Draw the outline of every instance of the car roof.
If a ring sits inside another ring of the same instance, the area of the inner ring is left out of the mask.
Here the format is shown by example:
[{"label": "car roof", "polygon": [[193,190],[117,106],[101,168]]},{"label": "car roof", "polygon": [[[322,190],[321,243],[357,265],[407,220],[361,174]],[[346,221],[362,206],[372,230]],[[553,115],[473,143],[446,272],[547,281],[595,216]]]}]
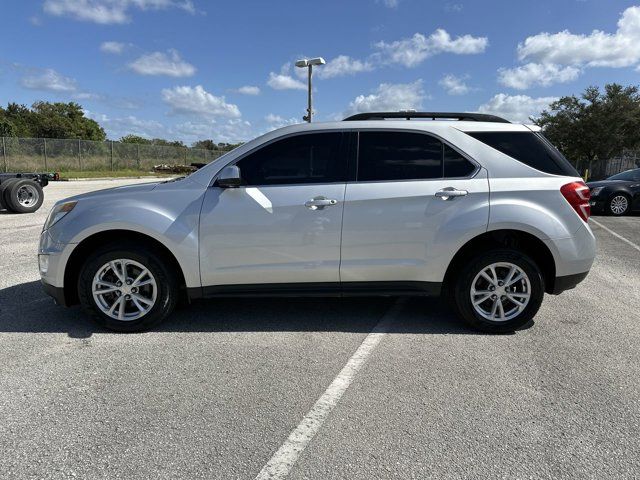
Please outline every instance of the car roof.
[{"label": "car roof", "polygon": [[515,123],[480,122],[479,121],[425,120],[356,120],[347,122],[341,121],[304,123],[292,125],[275,130],[279,135],[303,132],[330,130],[380,129],[433,131],[448,127],[456,129],[463,132],[482,131],[525,132],[536,131],[541,129],[534,125],[527,125]]}]

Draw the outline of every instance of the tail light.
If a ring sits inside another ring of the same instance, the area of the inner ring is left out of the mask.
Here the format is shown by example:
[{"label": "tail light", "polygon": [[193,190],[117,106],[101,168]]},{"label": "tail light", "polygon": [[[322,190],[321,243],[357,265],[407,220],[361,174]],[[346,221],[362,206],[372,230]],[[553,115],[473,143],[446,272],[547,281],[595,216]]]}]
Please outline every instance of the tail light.
[{"label": "tail light", "polygon": [[587,222],[590,216],[591,212],[589,201],[591,196],[590,191],[586,184],[581,181],[563,185],[560,190],[562,194],[567,201],[584,221]]}]

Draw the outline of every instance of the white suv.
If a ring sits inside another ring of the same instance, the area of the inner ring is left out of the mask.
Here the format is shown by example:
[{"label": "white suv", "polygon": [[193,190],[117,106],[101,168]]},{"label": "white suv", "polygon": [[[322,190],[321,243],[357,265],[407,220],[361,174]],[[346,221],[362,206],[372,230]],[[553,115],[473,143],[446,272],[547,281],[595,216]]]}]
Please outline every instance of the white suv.
[{"label": "white suv", "polygon": [[472,326],[490,332],[511,331],[529,322],[540,308],[544,293],[556,294],[573,287],[586,277],[595,256],[595,239],[589,227],[589,190],[566,159],[533,127],[511,123],[495,116],[463,113],[372,113],[355,115],[341,122],[294,125],[274,131],[243,145],[187,177],[171,181],[116,188],[73,197],[56,203],[44,227],[38,253],[43,286],[61,305],[80,303],[107,328],[124,332],[149,329],[170,314],[179,298],[254,296],[447,295],[457,314]]}]

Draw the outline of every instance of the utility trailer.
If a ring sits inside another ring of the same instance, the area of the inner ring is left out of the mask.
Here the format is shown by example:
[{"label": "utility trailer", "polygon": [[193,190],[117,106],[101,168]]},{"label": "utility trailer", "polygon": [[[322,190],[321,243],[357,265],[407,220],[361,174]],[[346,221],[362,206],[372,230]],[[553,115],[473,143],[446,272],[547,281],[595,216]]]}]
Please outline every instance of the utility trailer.
[{"label": "utility trailer", "polygon": [[44,197],[43,188],[47,186],[50,180],[58,180],[58,173],[0,173],[0,209],[6,209],[15,213],[31,213],[37,211],[43,203]]}]

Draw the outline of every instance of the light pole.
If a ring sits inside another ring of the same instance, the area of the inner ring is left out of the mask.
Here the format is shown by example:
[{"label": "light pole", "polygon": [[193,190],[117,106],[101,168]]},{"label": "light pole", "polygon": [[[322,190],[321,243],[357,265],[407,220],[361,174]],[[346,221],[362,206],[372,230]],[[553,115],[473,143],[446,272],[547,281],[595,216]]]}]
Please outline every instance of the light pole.
[{"label": "light pole", "polygon": [[312,73],[314,65],[323,65],[327,62],[321,57],[311,59],[303,59],[295,62],[295,66],[301,68],[308,67],[308,102],[307,115],[302,119],[310,123],[312,120],[313,111],[312,108]]}]

